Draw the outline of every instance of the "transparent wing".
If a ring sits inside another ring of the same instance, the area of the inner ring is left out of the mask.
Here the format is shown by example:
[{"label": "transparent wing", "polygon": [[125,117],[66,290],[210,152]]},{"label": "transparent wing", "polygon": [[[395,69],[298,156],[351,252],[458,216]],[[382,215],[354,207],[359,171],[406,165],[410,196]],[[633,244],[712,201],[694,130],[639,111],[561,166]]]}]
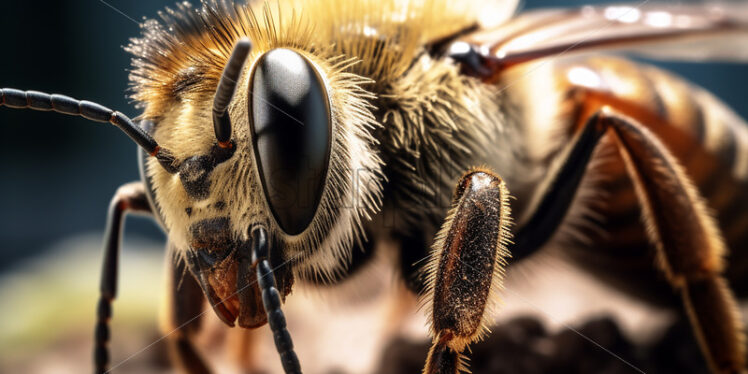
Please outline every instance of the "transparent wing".
[{"label": "transparent wing", "polygon": [[639,4],[536,11],[525,13],[498,27],[485,30],[466,36],[463,40],[477,46],[481,54],[495,67],[504,67],[544,57],[609,50],[633,53],[663,59],[698,61],[712,60],[733,61],[748,61],[748,1],[712,2],[698,2],[690,1],[676,5],[643,3]]}]

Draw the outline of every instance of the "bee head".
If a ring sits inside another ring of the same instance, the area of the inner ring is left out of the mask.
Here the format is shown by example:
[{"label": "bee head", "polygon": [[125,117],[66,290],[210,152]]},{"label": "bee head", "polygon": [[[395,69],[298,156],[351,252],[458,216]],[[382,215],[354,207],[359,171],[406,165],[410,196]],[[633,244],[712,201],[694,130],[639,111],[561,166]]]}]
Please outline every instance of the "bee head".
[{"label": "bee head", "polygon": [[[218,314],[247,326],[262,322],[253,310],[259,297],[256,287],[246,287],[256,281],[245,262],[253,229],[260,225],[267,231],[270,264],[274,269],[282,296],[290,292],[292,282],[298,278],[322,280],[336,278],[349,261],[353,242],[363,239],[363,223],[381,207],[382,163],[372,131],[383,128],[372,113],[375,95],[368,90],[381,92],[411,68],[413,59],[422,52],[422,40],[436,40],[464,27],[465,17],[450,10],[449,1],[423,2],[377,1],[338,2],[333,8],[328,3],[308,0],[237,3],[214,0],[204,0],[199,10],[184,2],[161,14],[162,21],[145,20],[141,38],[133,39],[127,49],[134,55],[132,78],[134,98],[144,109],[143,118],[154,123],[151,135],[176,160],[170,172],[151,157],[143,171],[171,243],[180,259],[187,262],[213,304],[227,298]],[[398,143],[406,132],[395,124],[392,133]],[[438,25],[424,35],[424,24]],[[432,106],[432,99],[414,101]]]},{"label": "bee head", "polygon": [[[344,72],[350,61],[322,58],[307,50],[287,45],[259,45],[248,38],[240,38],[229,57],[224,57],[219,78],[210,91],[206,90],[204,67],[191,65],[181,70],[184,81],[168,106],[160,106],[152,133],[154,138],[171,150],[175,158],[175,172],[171,173],[149,160],[145,169],[145,175],[171,242],[196,278],[221,318],[228,324],[238,323],[244,327],[255,327],[266,322],[251,258],[251,231],[260,225],[267,231],[270,245],[269,257],[282,296],[287,295],[297,277],[324,279],[341,270],[348,260],[352,243],[362,235],[361,223],[380,206],[381,161],[373,150],[374,142],[369,132],[376,124],[370,111],[369,94],[358,86],[364,81]],[[146,118],[152,108],[158,100],[147,101]],[[188,82],[203,82],[191,87]]]}]

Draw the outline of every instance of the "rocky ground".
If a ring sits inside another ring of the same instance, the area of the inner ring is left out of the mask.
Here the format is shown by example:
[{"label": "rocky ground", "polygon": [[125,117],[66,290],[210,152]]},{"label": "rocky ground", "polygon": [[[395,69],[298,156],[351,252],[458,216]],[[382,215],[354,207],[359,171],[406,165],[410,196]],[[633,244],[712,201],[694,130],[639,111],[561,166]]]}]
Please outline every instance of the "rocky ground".
[{"label": "rocky ground", "polygon": [[[493,329],[493,334],[484,341],[474,347],[470,362],[470,368],[473,374],[515,374],[590,373],[624,374],[641,372],[648,373],[708,373],[700,352],[687,325],[680,323],[672,326],[660,340],[646,346],[638,345],[628,340],[614,321],[608,318],[593,319],[571,329],[566,329],[556,333],[549,333],[537,319],[529,317],[515,319]],[[395,374],[418,373],[429,348],[428,343],[416,344],[400,340],[392,343],[385,351],[379,369],[375,372]],[[581,338],[580,333],[594,342]]]}]

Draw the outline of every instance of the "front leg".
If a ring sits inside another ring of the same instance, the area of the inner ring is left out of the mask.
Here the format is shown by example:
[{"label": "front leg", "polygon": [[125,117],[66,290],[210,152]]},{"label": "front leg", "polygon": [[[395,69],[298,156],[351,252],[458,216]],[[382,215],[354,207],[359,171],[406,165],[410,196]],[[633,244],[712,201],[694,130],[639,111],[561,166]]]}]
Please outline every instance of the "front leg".
[{"label": "front leg", "polygon": [[100,297],[97,306],[97,320],[95,328],[94,347],[94,357],[95,373],[108,373],[109,355],[108,345],[110,337],[109,321],[112,315],[112,303],[116,296],[117,290],[117,283],[118,263],[124,219],[129,212],[137,212],[149,215],[153,213],[145,192],[145,187],[142,182],[131,182],[120,187],[115,194],[110,203],[104,242],[104,249],[100,288]]},{"label": "front leg", "polygon": [[164,309],[161,321],[161,331],[167,338],[168,351],[171,361],[177,372],[189,374],[210,374],[211,371],[195,346],[194,341],[202,326],[204,313],[205,297],[199,283],[189,272],[188,263],[180,257],[180,251],[170,242],[167,247],[167,277]]},{"label": "front leg", "polygon": [[427,282],[425,298],[430,315],[431,331],[433,342],[424,370],[424,374],[439,373],[456,373],[467,369],[461,353],[471,343],[482,338],[488,332],[486,322],[496,300],[495,293],[501,288],[506,260],[509,255],[506,246],[510,239],[508,192],[501,178],[487,170],[476,169],[470,171],[462,177],[456,188],[452,207],[434,243],[431,258],[426,268]]}]

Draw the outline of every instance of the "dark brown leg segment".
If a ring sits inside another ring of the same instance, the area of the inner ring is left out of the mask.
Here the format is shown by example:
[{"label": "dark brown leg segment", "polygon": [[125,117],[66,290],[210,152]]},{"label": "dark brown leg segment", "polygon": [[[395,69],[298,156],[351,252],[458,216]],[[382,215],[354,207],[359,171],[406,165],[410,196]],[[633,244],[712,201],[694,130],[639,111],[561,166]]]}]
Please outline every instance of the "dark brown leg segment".
[{"label": "dark brown leg segment", "polygon": [[182,372],[192,374],[207,374],[211,372],[194,346],[192,340],[195,336],[199,332],[205,299],[201,288],[190,272],[186,270],[186,265],[184,261],[176,258],[176,249],[169,243],[169,255],[166,261],[173,261],[167,265],[169,273],[167,277],[167,306],[162,328],[164,334],[168,335],[169,354],[172,362]]},{"label": "dark brown leg segment", "polygon": [[145,188],[142,182],[134,182],[123,185],[119,188],[110,202],[108,217],[104,241],[104,250],[100,289],[100,297],[97,307],[97,322],[95,328],[94,357],[95,373],[106,373],[110,361],[108,346],[110,335],[109,322],[112,316],[112,302],[116,298],[117,288],[117,280],[119,252],[124,219],[128,212],[136,212],[152,214],[151,208],[145,193]]},{"label": "dark brown leg segment", "polygon": [[617,141],[627,169],[633,180],[637,196],[642,206],[643,218],[649,238],[656,247],[657,264],[674,288],[680,292],[696,336],[711,368],[716,373],[738,373],[745,369],[745,346],[742,323],[739,317],[736,300],[723,275],[726,246],[714,219],[708,212],[703,200],[680,165],[660,141],[643,126],[610,110],[603,109],[596,120],[602,132],[609,128]]},{"label": "dark brown leg segment", "polygon": [[657,268],[663,272],[670,283],[680,294],[694,330],[711,370],[716,373],[736,373],[745,370],[745,341],[742,322],[738,313],[736,300],[723,275],[726,250],[723,238],[713,218],[709,213],[702,198],[674,156],[647,128],[635,120],[619,114],[608,107],[603,107],[591,116],[575,136],[564,161],[557,169],[552,170],[542,190],[542,195],[531,204],[527,218],[521,219],[512,252],[519,257],[527,256],[541,247],[560,225],[572,201],[597,145],[603,136],[613,136],[616,147],[624,160],[626,169],[634,184],[649,239],[656,248]]},{"label": "dark brown leg segment", "polygon": [[490,171],[475,169],[463,176],[457,186],[452,207],[435,241],[432,251],[432,256],[426,268],[427,286],[425,297],[430,318],[433,344],[424,370],[425,374],[444,373],[453,374],[466,369],[461,353],[471,343],[481,338],[487,332],[486,321],[496,301],[496,293],[501,287],[506,259],[509,255],[505,247],[509,239],[509,216],[508,193],[502,180]]}]

